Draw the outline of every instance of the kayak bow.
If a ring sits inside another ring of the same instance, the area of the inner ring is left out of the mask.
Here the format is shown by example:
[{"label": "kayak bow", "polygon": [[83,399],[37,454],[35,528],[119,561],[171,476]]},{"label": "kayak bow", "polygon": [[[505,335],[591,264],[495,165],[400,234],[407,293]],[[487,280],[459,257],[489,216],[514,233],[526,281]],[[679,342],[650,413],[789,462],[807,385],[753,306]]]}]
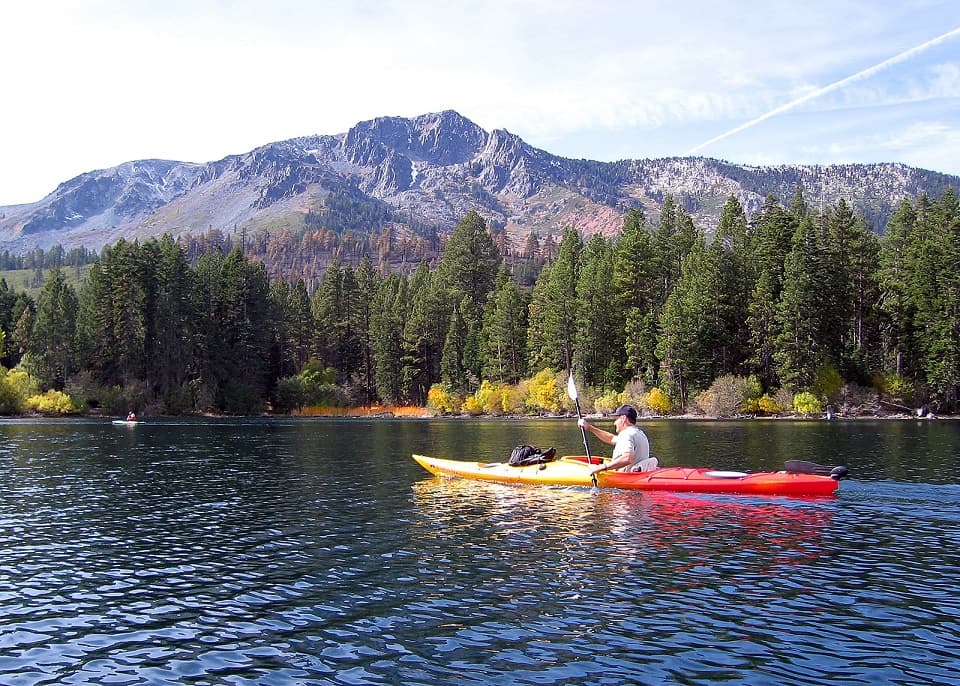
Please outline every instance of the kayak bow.
[{"label": "kayak bow", "polygon": [[592,482],[586,462],[586,457],[579,458],[563,457],[557,460],[545,463],[518,467],[503,463],[472,462],[430,457],[416,454],[412,457],[422,466],[435,475],[457,477],[505,483],[562,486],[591,486]]}]

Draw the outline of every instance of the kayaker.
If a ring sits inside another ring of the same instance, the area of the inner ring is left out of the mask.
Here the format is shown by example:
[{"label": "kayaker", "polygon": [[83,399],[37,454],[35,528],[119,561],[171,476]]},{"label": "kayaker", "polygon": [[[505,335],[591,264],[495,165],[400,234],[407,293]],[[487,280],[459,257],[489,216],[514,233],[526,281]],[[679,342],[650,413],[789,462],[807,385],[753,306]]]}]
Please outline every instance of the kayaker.
[{"label": "kayaker", "polygon": [[591,470],[591,474],[606,470],[639,471],[645,467],[644,461],[650,457],[649,441],[645,434],[636,426],[637,412],[632,405],[621,405],[613,414],[615,421],[616,434],[595,427],[584,419],[579,419],[578,425],[587,430],[606,443],[614,446],[613,454],[611,460],[605,464],[598,465]]}]

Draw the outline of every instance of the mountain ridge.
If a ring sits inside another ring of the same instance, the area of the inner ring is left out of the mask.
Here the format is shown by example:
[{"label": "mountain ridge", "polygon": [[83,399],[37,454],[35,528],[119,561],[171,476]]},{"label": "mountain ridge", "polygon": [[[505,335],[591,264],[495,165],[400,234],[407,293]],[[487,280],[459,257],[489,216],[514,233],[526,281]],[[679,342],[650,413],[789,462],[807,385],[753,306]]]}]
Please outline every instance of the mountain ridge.
[{"label": "mountain ridge", "polygon": [[704,157],[675,157],[604,162],[560,157],[530,145],[505,129],[485,130],[452,109],[411,118],[381,117],[358,123],[344,133],[310,135],[267,144],[213,162],[196,163],[167,160],[139,160],[81,174],[58,185],[49,195],[34,203],[0,207],[0,248],[14,253],[53,246],[98,248],[122,238],[143,240],[161,234],[198,234],[212,228],[229,233],[304,229],[323,221],[340,231],[448,232],[471,208],[520,245],[529,233],[556,234],[573,225],[585,234],[618,234],[625,211],[639,207],[654,221],[668,193],[707,231],[715,228],[722,205],[732,193],[750,215],[757,213],[769,193],[786,202],[800,186],[809,204],[831,205],[843,197],[880,233],[898,202],[925,193],[936,197],[948,186],[960,189],[960,177],[894,163],[749,167]]}]

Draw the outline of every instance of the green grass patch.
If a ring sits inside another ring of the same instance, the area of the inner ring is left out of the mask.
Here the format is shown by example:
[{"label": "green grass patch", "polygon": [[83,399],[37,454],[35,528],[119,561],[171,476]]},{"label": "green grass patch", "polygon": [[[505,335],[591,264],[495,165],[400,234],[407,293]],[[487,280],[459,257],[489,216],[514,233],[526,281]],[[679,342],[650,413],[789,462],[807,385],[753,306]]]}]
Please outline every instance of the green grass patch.
[{"label": "green grass patch", "polygon": [[[18,270],[0,270],[0,278],[5,279],[9,288],[18,291],[25,291],[34,301],[38,298],[43,287],[51,273],[52,269],[22,269]],[[92,265],[85,265],[78,268],[71,266],[61,268],[68,284],[77,290]]]}]

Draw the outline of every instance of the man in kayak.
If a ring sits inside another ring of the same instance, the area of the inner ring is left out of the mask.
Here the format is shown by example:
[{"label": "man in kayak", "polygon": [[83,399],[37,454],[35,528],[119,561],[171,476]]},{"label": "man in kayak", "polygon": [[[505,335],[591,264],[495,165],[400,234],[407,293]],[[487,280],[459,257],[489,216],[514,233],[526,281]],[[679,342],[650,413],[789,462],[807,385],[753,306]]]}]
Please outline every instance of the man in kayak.
[{"label": "man in kayak", "polygon": [[613,454],[611,460],[605,464],[596,466],[591,470],[591,474],[606,470],[639,471],[648,466],[645,462],[650,456],[649,441],[645,434],[635,426],[637,418],[637,410],[630,405],[621,405],[614,413],[616,434],[595,427],[582,418],[578,422],[579,426],[589,431],[604,442],[614,446]]}]

